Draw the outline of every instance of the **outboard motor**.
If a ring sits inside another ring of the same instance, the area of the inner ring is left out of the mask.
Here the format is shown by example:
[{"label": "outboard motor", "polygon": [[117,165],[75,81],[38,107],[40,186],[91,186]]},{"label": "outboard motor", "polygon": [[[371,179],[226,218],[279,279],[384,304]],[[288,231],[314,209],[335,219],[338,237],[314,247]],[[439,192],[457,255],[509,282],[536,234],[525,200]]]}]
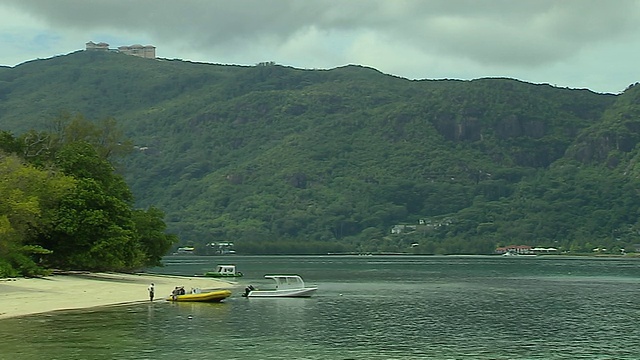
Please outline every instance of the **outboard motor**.
[{"label": "outboard motor", "polygon": [[243,295],[241,296],[246,297],[247,297],[251,291],[255,290],[255,289],[252,285],[248,285],[245,289],[245,291]]}]

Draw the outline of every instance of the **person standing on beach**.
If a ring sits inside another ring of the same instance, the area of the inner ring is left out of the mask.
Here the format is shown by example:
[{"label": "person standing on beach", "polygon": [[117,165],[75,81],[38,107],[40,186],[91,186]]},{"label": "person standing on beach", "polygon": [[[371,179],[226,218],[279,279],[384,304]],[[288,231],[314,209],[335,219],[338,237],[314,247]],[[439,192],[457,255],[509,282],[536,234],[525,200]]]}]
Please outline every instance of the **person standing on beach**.
[{"label": "person standing on beach", "polygon": [[155,288],[153,283],[152,282],[148,288],[149,293],[150,301],[153,301],[154,297]]}]

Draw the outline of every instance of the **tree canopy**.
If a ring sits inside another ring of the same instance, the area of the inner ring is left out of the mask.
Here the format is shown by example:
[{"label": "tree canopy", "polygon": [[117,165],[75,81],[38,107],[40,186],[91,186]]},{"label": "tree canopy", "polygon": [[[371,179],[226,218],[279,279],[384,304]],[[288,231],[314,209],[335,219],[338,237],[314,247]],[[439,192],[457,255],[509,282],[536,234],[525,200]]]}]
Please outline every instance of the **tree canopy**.
[{"label": "tree canopy", "polygon": [[[164,214],[157,209],[139,210],[133,208],[133,196],[122,176],[117,174],[107,158],[115,152],[106,150],[114,141],[102,141],[107,135],[91,122],[81,117],[56,119],[68,122],[61,128],[62,133],[28,132],[18,139],[3,133],[0,145],[0,197],[6,200],[0,203],[0,276],[41,275],[52,269],[95,270],[125,271],[160,264],[160,259],[177,239],[165,233]],[[116,125],[109,120],[109,130]]]}]

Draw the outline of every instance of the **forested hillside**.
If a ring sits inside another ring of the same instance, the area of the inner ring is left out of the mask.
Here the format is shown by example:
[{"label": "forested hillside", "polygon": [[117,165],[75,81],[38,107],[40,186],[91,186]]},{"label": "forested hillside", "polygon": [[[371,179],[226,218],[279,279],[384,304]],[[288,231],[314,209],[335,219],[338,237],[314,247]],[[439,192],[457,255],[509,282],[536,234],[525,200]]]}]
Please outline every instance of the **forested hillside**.
[{"label": "forested hillside", "polygon": [[178,235],[182,245],[193,245],[204,253],[208,242],[234,242],[239,253],[304,253],[393,251],[424,253],[492,253],[497,246],[512,244],[551,246],[574,252],[591,252],[593,248],[606,248],[608,252],[633,251],[639,242],[637,144],[640,137],[640,88],[632,87],[619,96],[526,83],[510,79],[415,81],[390,76],[359,65],[326,70],[300,70],[267,62],[248,67],[193,63],[176,60],[150,60],[120,54],[81,52],[0,69],[0,129],[20,134],[32,128],[45,129],[62,113],[80,114],[95,121],[114,117],[138,149],[121,164],[120,170],[133,192],[137,207],[157,206],[165,213],[168,230]]}]

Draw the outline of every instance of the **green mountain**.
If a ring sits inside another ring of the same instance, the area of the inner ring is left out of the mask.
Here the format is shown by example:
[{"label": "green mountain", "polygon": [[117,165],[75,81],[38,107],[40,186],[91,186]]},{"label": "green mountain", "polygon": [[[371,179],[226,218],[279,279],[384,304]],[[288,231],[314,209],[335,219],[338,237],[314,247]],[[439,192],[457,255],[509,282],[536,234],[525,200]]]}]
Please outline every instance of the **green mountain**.
[{"label": "green mountain", "polygon": [[238,251],[250,253],[318,253],[336,251],[393,251],[425,253],[491,253],[496,246],[512,244],[555,247],[580,253],[606,247],[607,252],[632,251],[639,242],[637,145],[640,138],[640,88],[632,85],[620,96],[534,84],[503,78],[471,80],[406,80],[358,65],[325,70],[303,70],[266,63],[248,67],[146,59],[121,54],[81,51],[68,55],[28,62],[12,68],[0,68],[0,128],[19,134],[29,129],[45,129],[62,112],[80,113],[93,120],[114,117],[137,146],[137,152],[125,160],[121,169],[140,207],[157,206],[166,213],[168,229],[201,252],[209,242],[234,242]]}]

